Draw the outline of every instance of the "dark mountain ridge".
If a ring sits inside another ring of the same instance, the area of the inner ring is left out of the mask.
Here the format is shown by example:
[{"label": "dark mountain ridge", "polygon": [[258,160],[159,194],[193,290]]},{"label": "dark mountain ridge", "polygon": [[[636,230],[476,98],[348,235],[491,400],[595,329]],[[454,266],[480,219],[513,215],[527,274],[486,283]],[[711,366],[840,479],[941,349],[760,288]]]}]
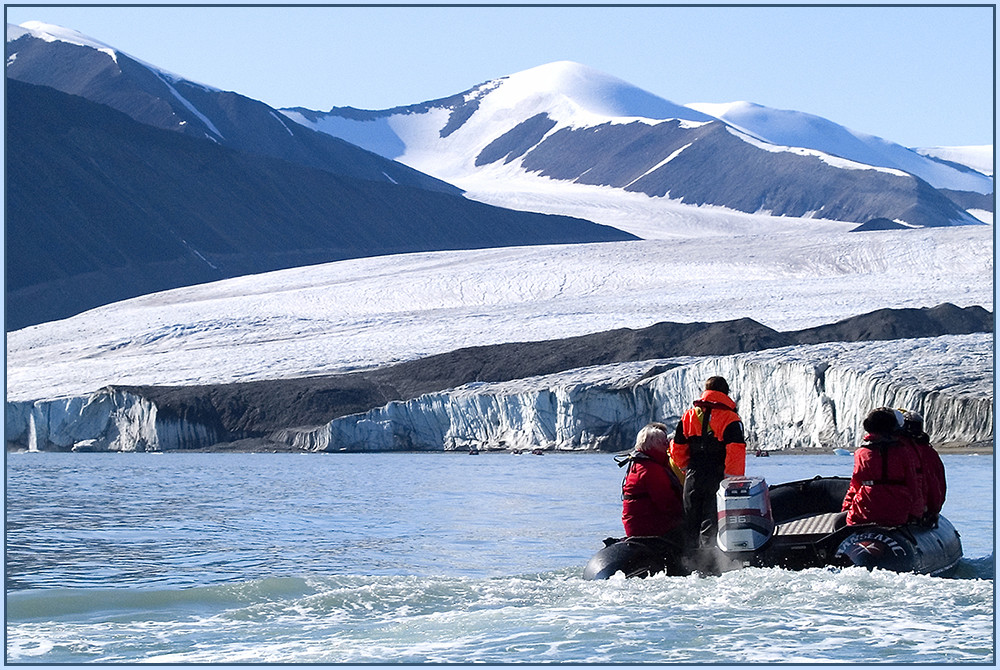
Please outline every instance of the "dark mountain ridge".
[{"label": "dark mountain ridge", "polygon": [[105,304],[152,292],[236,276],[343,259],[405,252],[636,239],[627,233],[574,218],[513,211],[481,204],[450,193],[341,175],[271,157],[243,153],[207,140],[148,126],[106,106],[48,88],[8,79],[6,87],[7,128],[6,139],[6,325],[8,330],[65,317]]},{"label": "dark mountain ridge", "polygon": [[994,314],[978,306],[960,308],[948,303],[932,308],[880,310],[819,327],[782,333],[748,318],[712,323],[658,323],[643,329],[626,328],[555,340],[470,347],[369,371],[335,375],[214,385],[174,387],[121,387],[156,403],[160,417],[176,417],[212,426],[217,434],[231,434],[232,439],[259,438],[282,428],[320,425],[345,415],[371,410],[393,401],[405,400],[475,382],[502,382],[594,365],[685,356],[725,355],[794,345],[912,338],[994,331]]},{"label": "dark mountain ridge", "polygon": [[124,113],[140,123],[211,141],[245,153],[276,158],[341,175],[381,182],[412,186],[454,194],[462,192],[456,187],[334,137],[314,131],[291,121],[267,105],[234,92],[222,91],[169,75],[119,52],[113,57],[104,51],[59,40],[45,41],[28,33],[7,43],[6,78],[49,87],[105,105]]},{"label": "dark mountain ridge", "polygon": [[640,122],[601,125],[590,128],[563,128],[545,135],[555,122],[529,119],[486,148],[476,160],[486,164],[498,160],[496,144],[515,137],[518,143],[502,156],[507,161],[521,157],[524,170],[555,179],[618,188],[655,197],[669,197],[691,205],[720,205],[748,213],[769,212],[777,215],[863,222],[874,217],[899,218],[915,226],[941,226],[973,221],[956,203],[918,177],[875,170],[840,169],[816,156],[765,150],[738,138],[721,121],[712,122],[693,129],[673,120],[653,125]]}]

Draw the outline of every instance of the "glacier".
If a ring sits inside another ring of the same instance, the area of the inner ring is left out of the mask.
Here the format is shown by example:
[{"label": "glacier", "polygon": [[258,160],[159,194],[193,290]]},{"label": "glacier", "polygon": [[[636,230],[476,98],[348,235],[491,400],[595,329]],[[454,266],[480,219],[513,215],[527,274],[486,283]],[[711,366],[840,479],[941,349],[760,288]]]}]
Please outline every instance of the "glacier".
[{"label": "glacier", "polygon": [[[495,450],[535,449],[620,451],[630,448],[636,432],[649,420],[674,424],[698,393],[705,378],[719,373],[729,379],[746,427],[749,449],[853,448],[860,439],[859,429],[864,415],[875,406],[903,407],[921,412],[936,444],[965,443],[993,440],[993,364],[992,333],[890,341],[809,345],[717,357],[685,357],[597,366],[502,383],[475,383],[339,418],[319,427],[285,428],[266,437],[304,451]],[[34,451],[170,451],[206,448],[235,437],[194,412],[182,417],[165,413],[145,397],[108,386],[92,394],[49,400],[7,402],[6,448]]]},{"label": "glacier", "polygon": [[[670,225],[687,236],[670,240],[420,253],[352,260],[243,277],[134,298],[65,319],[10,332],[7,337],[7,399],[20,401],[86,395],[109,384],[179,386],[288,378],[373,368],[471,346],[562,338],[625,327],[642,328],[661,321],[720,321],[747,316],[778,330],[806,329],[882,308],[924,307],[947,302],[993,308],[993,226],[859,233],[795,229],[801,222],[762,216],[732,216],[694,210],[672,219]],[[663,212],[631,207],[621,199],[599,198],[583,202],[617,220],[663,221]]]},{"label": "glacier", "polygon": [[[703,211],[690,224],[744,223],[723,239],[738,255],[718,257],[720,234],[633,243],[412,254],[342,262],[246,277],[145,296],[7,334],[6,442],[8,449],[106,451],[199,449],[248,436],[233,436],[197,408],[179,417],[123,387],[209,385],[332,374],[375,368],[465,347],[560,338],[624,327],[641,328],[659,321],[714,321],[749,315],[778,330],[809,328],[880,308],[916,307],[942,301],[993,306],[992,226],[887,233],[753,232],[782,221],[765,217],[717,218]],[[694,398],[708,369],[731,376],[753,444],[772,449],[806,445],[852,448],[863,411],[879,404],[897,404],[925,412],[935,441],[974,442],[992,437],[992,334],[849,345],[820,345],[729,357],[649,362],[566,372],[557,377],[458,388],[334,421],[331,425],[284,430],[270,440],[308,450],[497,448],[616,449],[626,446],[641,422],[676,415]],[[767,384],[785,378],[785,388]]]},{"label": "glacier", "polygon": [[112,451],[161,452],[204,447],[225,440],[227,436],[224,430],[182,417],[161,416],[156,405],[141,397],[112,387],[107,387],[92,394],[35,402],[6,402],[5,437],[7,449],[24,449],[31,451]]},{"label": "glacier", "polygon": [[720,374],[729,380],[746,429],[749,449],[854,448],[861,438],[860,427],[866,412],[881,405],[920,411],[936,443],[967,443],[992,440],[992,335],[969,335],[884,342],[838,343],[786,348],[720,357],[689,357],[604,366],[497,384],[476,383],[450,391],[392,403],[369,412],[343,417],[317,428],[279,431],[274,437],[307,451],[351,451],[516,449],[589,450],[620,451],[629,449],[639,428],[652,420],[674,425],[699,392],[706,377]]}]

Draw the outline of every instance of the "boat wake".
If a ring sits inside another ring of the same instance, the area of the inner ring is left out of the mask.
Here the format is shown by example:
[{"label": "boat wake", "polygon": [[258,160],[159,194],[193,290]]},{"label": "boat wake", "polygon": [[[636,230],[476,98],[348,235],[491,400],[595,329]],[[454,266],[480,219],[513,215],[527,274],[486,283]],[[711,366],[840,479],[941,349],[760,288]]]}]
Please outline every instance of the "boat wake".
[{"label": "boat wake", "polygon": [[774,568],[749,568],[711,577],[658,575],[640,580],[616,576],[604,581],[584,581],[578,568],[509,577],[336,576],[278,577],[190,588],[148,589],[38,589],[8,593],[8,661],[35,663],[124,662],[193,663],[363,663],[570,662],[593,663],[749,662],[987,662],[993,655],[993,555],[962,561],[955,580],[858,568],[815,568],[795,572]]}]

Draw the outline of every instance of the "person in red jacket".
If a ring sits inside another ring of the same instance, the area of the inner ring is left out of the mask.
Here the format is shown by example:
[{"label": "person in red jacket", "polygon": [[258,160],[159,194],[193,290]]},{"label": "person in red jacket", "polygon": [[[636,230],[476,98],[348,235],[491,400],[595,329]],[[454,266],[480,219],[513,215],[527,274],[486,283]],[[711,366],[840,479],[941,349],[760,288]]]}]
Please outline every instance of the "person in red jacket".
[{"label": "person in red jacket", "polygon": [[866,432],[863,444],[856,450],[853,474],[841,509],[847,512],[846,521],[847,525],[874,524],[888,526],[902,525],[918,518],[924,506],[922,489],[918,477],[918,459],[915,447],[902,433],[902,414],[896,410],[882,407],[869,412],[862,424]]},{"label": "person in red jacket", "polygon": [[729,385],[723,377],[713,376],[706,381],[704,393],[682,417],[676,429],[670,455],[673,462],[685,472],[683,499],[684,505],[684,534],[689,547],[698,548],[705,537],[708,542],[713,541],[718,527],[716,496],[721,481],[727,476],[741,476],[745,474],[746,447],[742,421],[736,411],[736,404],[729,396]]},{"label": "person in red jacket", "polygon": [[622,486],[623,510],[621,514],[626,536],[666,536],[675,535],[681,524],[683,512],[681,494],[682,486],[677,476],[671,468],[669,458],[669,440],[666,425],[653,423],[641,429],[637,435],[634,450],[621,465],[629,465]]},{"label": "person in red jacket", "polygon": [[932,527],[936,527],[938,517],[945,500],[946,492],[946,479],[944,465],[939,455],[930,443],[929,436],[924,430],[924,423],[923,418],[919,413],[912,411],[904,411],[903,416],[903,432],[910,438],[918,453],[920,464],[920,472],[926,503],[926,508],[921,518],[922,523]]}]

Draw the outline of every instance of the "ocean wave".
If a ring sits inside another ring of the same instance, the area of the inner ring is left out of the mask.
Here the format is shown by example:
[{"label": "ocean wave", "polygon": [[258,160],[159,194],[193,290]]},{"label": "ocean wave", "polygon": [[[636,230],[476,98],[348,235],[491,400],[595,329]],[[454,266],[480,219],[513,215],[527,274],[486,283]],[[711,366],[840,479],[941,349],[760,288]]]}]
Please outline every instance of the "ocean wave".
[{"label": "ocean wave", "polygon": [[956,579],[984,579],[993,580],[995,576],[995,565],[994,554],[977,558],[963,558],[959,563],[955,570],[949,577]]},{"label": "ocean wave", "polygon": [[7,595],[6,612],[8,621],[56,621],[79,618],[92,618],[96,616],[141,617],[145,614],[161,616],[165,613],[184,611],[206,611],[245,607],[260,602],[292,599],[305,595],[311,589],[305,579],[293,577],[274,577],[243,582],[190,588],[146,589],[112,588],[57,588],[11,591]]},{"label": "ocean wave", "polygon": [[993,581],[981,578],[945,579],[852,568],[792,572],[776,569],[747,569],[712,577],[654,577],[642,580],[583,581],[576,569],[508,577],[328,576],[280,577],[186,589],[48,589],[8,594],[8,660],[17,662],[302,663],[517,663],[562,662],[601,663],[742,662],[987,662],[993,659]]}]

